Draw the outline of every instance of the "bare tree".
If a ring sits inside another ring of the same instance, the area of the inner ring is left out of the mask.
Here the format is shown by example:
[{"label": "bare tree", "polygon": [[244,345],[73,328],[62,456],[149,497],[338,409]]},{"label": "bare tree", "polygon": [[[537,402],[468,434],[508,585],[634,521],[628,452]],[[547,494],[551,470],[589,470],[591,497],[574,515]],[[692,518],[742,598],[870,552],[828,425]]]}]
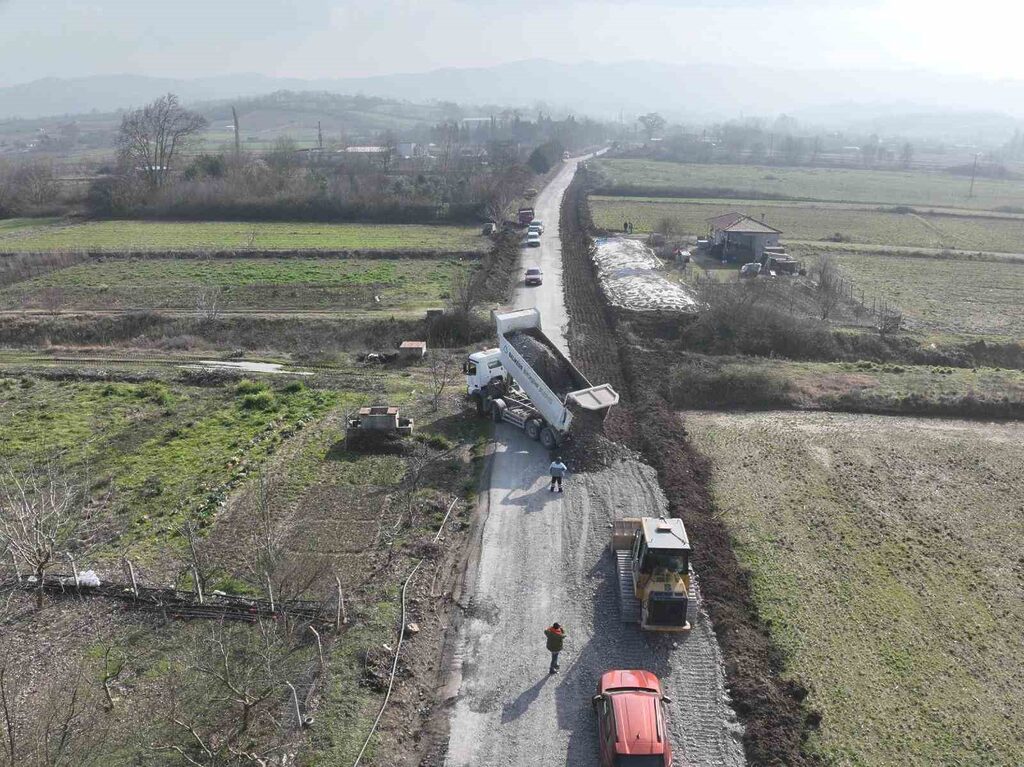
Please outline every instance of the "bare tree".
[{"label": "bare tree", "polygon": [[456,374],[455,358],[453,353],[446,349],[435,349],[430,352],[429,363],[430,367],[432,407],[433,412],[437,412],[445,389],[454,381]]},{"label": "bare tree", "polygon": [[9,464],[0,465],[0,547],[9,551],[15,560],[24,564],[34,576],[38,585],[36,603],[40,610],[43,605],[43,580],[47,571],[57,564],[61,555],[73,545],[87,519],[86,499],[82,489],[63,472],[51,463],[35,471],[19,473]]},{"label": "bare tree", "polygon": [[165,732],[161,742],[155,743],[152,750],[177,753],[187,764],[203,767],[220,767],[226,764],[269,765],[274,754],[287,749],[288,683],[303,674],[309,663],[293,626],[261,622],[255,626],[221,623],[203,627],[177,662],[178,670],[165,696],[161,722]]},{"label": "bare tree", "polygon": [[449,307],[455,315],[461,318],[467,318],[482,301],[482,286],[477,276],[464,270],[455,275],[451,280],[449,294]]},{"label": "bare tree", "polygon": [[643,125],[647,139],[649,140],[657,134],[662,132],[667,125],[667,121],[660,114],[652,112],[639,117],[638,121]]},{"label": "bare tree", "polygon": [[842,277],[835,259],[829,254],[824,254],[819,257],[817,268],[816,300],[821,320],[827,320],[842,300]]},{"label": "bare tree", "polygon": [[214,286],[199,286],[196,295],[196,311],[199,318],[206,322],[212,322],[218,319],[221,313],[220,302],[220,291],[218,287]]},{"label": "bare tree", "polygon": [[162,184],[170,172],[177,155],[208,123],[202,115],[183,108],[174,94],[167,94],[141,109],[131,110],[123,117],[117,140],[118,155],[123,168],[130,173],[141,174],[153,188]]}]

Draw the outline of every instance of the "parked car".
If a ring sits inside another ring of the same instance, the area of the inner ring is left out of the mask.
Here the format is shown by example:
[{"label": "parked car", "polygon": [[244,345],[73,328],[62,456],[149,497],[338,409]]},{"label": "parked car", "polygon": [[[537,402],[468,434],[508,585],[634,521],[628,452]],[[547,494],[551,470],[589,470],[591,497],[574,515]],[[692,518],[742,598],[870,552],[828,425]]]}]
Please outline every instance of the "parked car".
[{"label": "parked car", "polygon": [[540,235],[534,232],[527,234],[526,245],[529,247],[539,247],[541,243]]},{"label": "parked car", "polygon": [[592,702],[598,717],[598,730],[600,742],[600,767],[672,767],[672,749],[668,737],[668,729],[662,704],[671,702],[662,692],[660,682],[655,674],[642,670],[611,670],[602,675]]},{"label": "parked car", "polygon": [[537,234],[538,236],[542,234],[542,229],[539,227],[535,227],[531,224],[527,231],[527,234]]},{"label": "parked car", "polygon": [[531,267],[526,270],[524,281],[526,286],[537,285],[541,285],[543,280],[543,274],[541,269],[537,267]]},{"label": "parked car", "polygon": [[534,219],[529,223],[530,228],[538,228],[541,234],[544,230],[543,222],[539,219]]},{"label": "parked car", "polygon": [[496,234],[498,230],[497,224],[493,222],[489,222],[484,224],[482,231],[482,235],[488,235],[488,236]]},{"label": "parked car", "polygon": [[740,270],[740,277],[746,278],[747,277],[757,277],[761,270],[761,264],[758,262],[751,262],[743,265]]}]

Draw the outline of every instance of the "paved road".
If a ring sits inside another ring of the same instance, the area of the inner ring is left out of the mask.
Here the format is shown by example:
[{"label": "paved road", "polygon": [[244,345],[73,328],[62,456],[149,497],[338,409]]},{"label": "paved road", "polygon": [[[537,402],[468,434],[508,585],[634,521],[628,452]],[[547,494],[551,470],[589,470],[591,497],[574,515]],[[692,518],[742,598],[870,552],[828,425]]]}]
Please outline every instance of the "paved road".
[{"label": "paved road", "polygon": [[[471,576],[473,589],[455,660],[463,675],[451,719],[447,767],[529,766],[543,764],[591,767],[598,762],[596,728],[589,702],[599,674],[610,667],[643,667],[659,673],[673,698],[670,725],[680,764],[739,766],[744,762],[724,694],[720,658],[706,618],[702,616],[689,636],[651,636],[620,622],[612,562],[606,546],[611,518],[656,513],[667,506],[652,469],[632,460],[599,472],[569,477],[564,496],[547,491],[546,467],[550,459],[540,445],[506,424],[498,427],[478,566]],[[517,287],[515,306],[540,308],[545,332],[567,353],[564,335],[567,319],[562,292],[558,220],[559,202],[576,168],[569,162],[537,199],[535,207],[545,226],[542,248],[524,251],[524,265],[540,265],[546,276],[542,288]],[[548,676],[543,629],[555,620],[565,625],[569,634],[559,676]]]}]

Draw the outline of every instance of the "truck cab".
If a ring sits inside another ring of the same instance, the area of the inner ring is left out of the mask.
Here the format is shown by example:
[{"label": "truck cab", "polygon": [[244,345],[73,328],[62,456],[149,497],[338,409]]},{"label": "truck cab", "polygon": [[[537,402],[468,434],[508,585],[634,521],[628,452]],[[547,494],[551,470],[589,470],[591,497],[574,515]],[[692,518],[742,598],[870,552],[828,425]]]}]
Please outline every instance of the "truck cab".
[{"label": "truck cab", "polygon": [[500,358],[499,349],[494,348],[470,354],[463,364],[463,371],[466,377],[467,395],[471,396],[485,390],[489,383],[496,378],[503,378],[506,374]]}]

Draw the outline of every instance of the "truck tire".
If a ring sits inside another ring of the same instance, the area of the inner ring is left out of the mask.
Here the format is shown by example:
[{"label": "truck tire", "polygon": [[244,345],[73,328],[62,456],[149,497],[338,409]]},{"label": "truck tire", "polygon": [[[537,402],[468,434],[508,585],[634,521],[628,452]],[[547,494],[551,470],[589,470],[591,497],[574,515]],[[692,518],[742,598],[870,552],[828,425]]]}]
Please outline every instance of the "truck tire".
[{"label": "truck tire", "polygon": [[554,450],[558,445],[557,439],[553,431],[550,427],[546,426],[540,430],[539,439],[544,448],[550,450]]},{"label": "truck tire", "polygon": [[495,423],[501,423],[503,420],[503,413],[506,408],[504,401],[497,399],[492,402],[491,409],[492,418]]},{"label": "truck tire", "polygon": [[540,420],[532,418],[525,423],[524,430],[527,436],[532,439],[537,440],[539,439],[543,424]]}]

